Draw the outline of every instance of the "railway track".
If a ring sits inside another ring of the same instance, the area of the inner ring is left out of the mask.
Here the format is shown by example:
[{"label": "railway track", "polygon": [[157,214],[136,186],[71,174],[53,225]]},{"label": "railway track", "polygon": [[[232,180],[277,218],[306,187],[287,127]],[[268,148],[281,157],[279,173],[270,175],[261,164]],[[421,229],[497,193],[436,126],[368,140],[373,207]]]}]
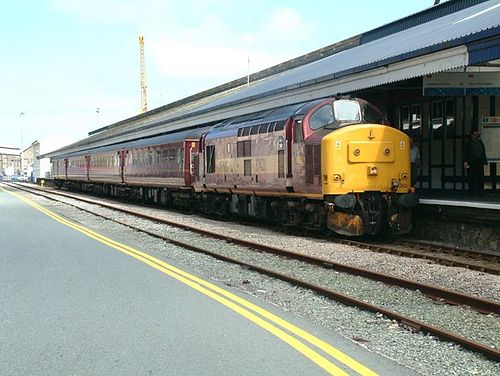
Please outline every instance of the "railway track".
[{"label": "railway track", "polygon": [[392,244],[369,243],[345,239],[347,240],[338,240],[343,244],[351,245],[370,250],[374,252],[391,254],[405,257],[425,259],[441,265],[460,267],[492,274],[496,275],[500,275],[500,267],[491,264],[499,265],[499,260],[497,255],[491,253],[480,251],[466,250],[415,240],[398,241]]},{"label": "railway track", "polygon": [[[500,302],[484,299],[450,290],[368,270],[337,263],[324,259],[289,251],[215,233],[176,223],[134,211],[128,210],[111,205],[80,198],[64,193],[29,188],[16,185],[15,188],[19,189],[57,201],[68,203],[50,196],[56,195],[96,205],[154,222],[176,227],[227,243],[279,256],[286,259],[297,260],[308,265],[315,265],[328,270],[334,269],[336,271],[364,277],[376,281],[413,290],[417,290],[434,299],[456,305],[465,305],[480,312],[495,315],[500,314]],[[426,332],[444,340],[455,342],[466,348],[483,354],[496,360],[500,359],[500,352],[491,346],[475,341],[414,318],[406,316],[386,308],[343,293],[321,285],[312,283],[290,275],[216,252],[211,250],[165,236],[153,231],[117,221],[110,217],[72,204],[68,204],[77,208],[106,219],[114,221],[170,243],[174,245],[200,253],[206,254],[223,261],[240,265],[248,269],[306,288],[331,299],[369,311],[382,314],[388,318],[394,320],[413,330]]]},{"label": "railway track", "polygon": [[[496,275],[500,275],[500,261],[498,255],[491,253],[481,251],[467,250],[426,242],[414,240],[407,240],[390,243],[372,242],[374,243],[362,242],[358,240],[337,238],[328,240],[342,244],[349,245],[379,253],[384,253],[396,255],[404,257],[415,258],[428,260],[440,265],[461,267]],[[109,209],[118,210],[126,213],[128,210],[109,204],[100,202],[98,203],[94,200],[52,189],[42,188],[32,186],[28,188],[42,192],[46,192],[63,197],[71,198],[92,204],[98,204]],[[26,188],[26,184],[14,184],[19,188]],[[183,226],[172,222],[167,224],[174,226]],[[201,233],[198,229],[193,228],[189,230]],[[134,215],[141,216],[144,214],[135,212]],[[143,219],[152,219],[144,215]]]}]

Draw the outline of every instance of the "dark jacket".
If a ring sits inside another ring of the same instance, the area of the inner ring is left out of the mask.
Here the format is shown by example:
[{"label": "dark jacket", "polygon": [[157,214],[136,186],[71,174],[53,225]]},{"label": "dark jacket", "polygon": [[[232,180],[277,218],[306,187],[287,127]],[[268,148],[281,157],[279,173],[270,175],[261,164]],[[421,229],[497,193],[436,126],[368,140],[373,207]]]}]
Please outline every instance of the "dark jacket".
[{"label": "dark jacket", "polygon": [[466,142],[464,149],[464,162],[467,162],[469,164],[478,164],[480,163],[484,165],[488,163],[487,161],[484,144],[480,139],[474,140],[471,139]]}]

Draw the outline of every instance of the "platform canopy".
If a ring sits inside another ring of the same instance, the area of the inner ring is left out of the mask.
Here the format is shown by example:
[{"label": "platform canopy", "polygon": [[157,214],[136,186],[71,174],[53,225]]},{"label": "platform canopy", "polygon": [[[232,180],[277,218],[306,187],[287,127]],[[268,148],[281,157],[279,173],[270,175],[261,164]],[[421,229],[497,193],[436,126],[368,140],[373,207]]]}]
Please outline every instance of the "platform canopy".
[{"label": "platform canopy", "polygon": [[254,75],[251,84],[246,86],[246,78],[238,80],[103,128],[94,132],[87,138],[43,156],[51,157],[100,146],[148,137],[185,128],[206,126],[237,116],[342,93],[346,93],[383,85],[440,72],[465,68],[474,65],[490,64],[500,69],[500,5],[498,0],[485,1],[477,0],[451,0],[444,3],[349,39],[344,42],[329,46]]}]

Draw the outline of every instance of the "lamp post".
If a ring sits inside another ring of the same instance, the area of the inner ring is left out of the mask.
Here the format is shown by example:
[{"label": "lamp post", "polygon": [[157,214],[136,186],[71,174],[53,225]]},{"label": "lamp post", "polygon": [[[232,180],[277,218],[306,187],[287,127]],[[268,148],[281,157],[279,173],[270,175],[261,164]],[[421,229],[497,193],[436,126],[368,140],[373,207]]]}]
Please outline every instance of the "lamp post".
[{"label": "lamp post", "polygon": [[[22,174],[23,170],[23,130],[22,121],[20,121],[21,142],[20,159],[20,171]],[[20,118],[22,118],[26,115],[25,114],[24,112],[20,112],[19,115]]]}]

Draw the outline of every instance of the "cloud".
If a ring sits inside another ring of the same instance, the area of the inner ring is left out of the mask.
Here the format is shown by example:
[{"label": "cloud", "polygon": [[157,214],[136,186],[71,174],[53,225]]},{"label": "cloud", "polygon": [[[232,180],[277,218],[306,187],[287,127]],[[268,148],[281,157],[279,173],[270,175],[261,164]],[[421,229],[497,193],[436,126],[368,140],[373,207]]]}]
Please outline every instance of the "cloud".
[{"label": "cloud", "polygon": [[280,8],[270,13],[247,28],[241,28],[237,25],[232,25],[230,18],[212,14],[207,14],[195,25],[189,28],[181,26],[170,34],[164,33],[158,38],[153,38],[150,49],[155,64],[161,75],[172,76],[219,78],[223,80],[241,77],[247,74],[248,59],[250,56],[250,71],[255,72],[279,63],[296,55],[299,41],[307,40],[312,33],[313,26],[303,20],[298,12],[290,8]]},{"label": "cloud", "polygon": [[127,0],[52,0],[51,4],[53,9],[74,15],[88,22],[133,24],[147,24],[149,20],[167,12],[170,6],[168,1],[154,0],[145,0],[141,1]]},{"label": "cloud", "polygon": [[293,9],[288,7],[286,8],[280,8],[273,11],[270,15],[268,20],[266,20],[264,27],[260,33],[266,36],[270,37],[271,41],[276,41],[283,40],[287,41],[291,44],[308,39],[311,35],[313,28],[313,24],[310,22],[306,22],[302,17],[300,13]]},{"label": "cloud", "polygon": [[235,78],[246,75],[249,55],[252,70],[261,69],[266,66],[272,65],[278,61],[276,57],[255,50],[251,51],[244,48],[215,44],[217,43],[207,44],[203,43],[203,41],[187,40],[180,41],[164,37],[151,47],[151,51],[158,69],[163,75],[172,76],[207,77],[211,78],[218,77],[233,77]]},{"label": "cloud", "polygon": [[248,55],[251,60],[250,71],[254,72],[281,62],[296,55],[300,44],[312,36],[312,23],[305,21],[299,12],[291,7],[276,6],[259,0],[234,2],[226,0],[186,0],[182,2],[162,0],[146,0],[139,2],[132,0],[52,0],[52,6],[57,10],[80,17],[83,21],[105,23],[121,23],[139,29],[145,36],[147,65],[152,64],[162,76],[182,76],[229,79],[246,75]]}]

